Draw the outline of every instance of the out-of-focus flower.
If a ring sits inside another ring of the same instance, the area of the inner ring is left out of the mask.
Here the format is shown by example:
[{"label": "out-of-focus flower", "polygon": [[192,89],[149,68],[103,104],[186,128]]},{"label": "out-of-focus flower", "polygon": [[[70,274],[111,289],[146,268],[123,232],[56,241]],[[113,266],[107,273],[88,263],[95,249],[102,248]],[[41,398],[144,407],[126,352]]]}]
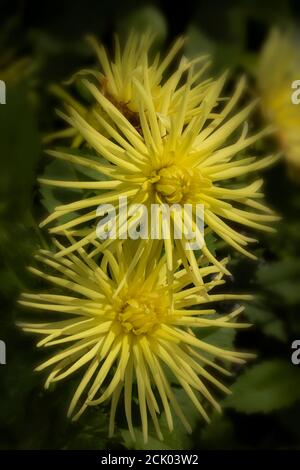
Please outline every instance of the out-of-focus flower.
[{"label": "out-of-focus flower", "polygon": [[[42,251],[35,257],[48,268],[45,272],[36,268],[29,268],[34,273],[60,289],[55,293],[28,293],[22,295],[21,304],[51,313],[49,321],[19,324],[24,330],[44,336],[37,346],[60,348],[36,370],[52,369],[46,381],[46,389],[51,384],[66,378],[82,369],[83,375],[71,401],[68,414],[77,420],[87,407],[111,401],[109,433],[113,434],[116,409],[122,394],[128,427],[133,439],[135,438],[132,410],[133,397],[137,396],[144,440],[148,438],[148,420],[150,415],[159,438],[163,439],[157,415],[164,410],[170,432],[173,428],[172,409],[178,416],[189,433],[191,428],[175,396],[167,369],[172,373],[174,383],[181,386],[204,419],[209,421],[206,403],[220,411],[220,407],[209,390],[208,384],[225,393],[230,391],[204,367],[208,365],[219,374],[230,375],[226,368],[214,362],[215,357],[221,362],[243,363],[252,354],[230,351],[211,345],[197,337],[191,328],[195,328],[199,333],[210,328],[242,328],[249,325],[233,321],[243,309],[237,308],[229,314],[218,315],[206,304],[231,299],[248,299],[249,296],[225,294],[210,294],[209,299],[200,294],[198,289],[189,286],[189,277],[185,269],[177,269],[172,286],[173,296],[170,300],[165,257],[157,257],[157,244],[149,241],[144,256],[140,258],[134,270],[130,269],[136,250],[136,242],[118,243],[116,252],[106,251],[98,263],[82,248],[58,259],[51,252]],[[214,266],[200,267],[208,292],[222,282],[222,276]],[[51,319],[54,313],[64,316],[62,320]]]},{"label": "out-of-focus flower", "polygon": [[[273,163],[277,157],[273,155],[260,159],[240,153],[268,132],[268,128],[249,136],[246,121],[255,104],[254,102],[231,114],[244,90],[245,79],[240,80],[233,94],[220,109],[220,94],[225,82],[225,75],[211,83],[203,97],[202,92],[197,97],[197,90],[201,90],[195,82],[194,67],[190,67],[186,83],[177,89],[177,81],[163,88],[162,107],[158,113],[151,91],[148,67],[142,65],[143,82],[133,78],[136,104],[138,102],[139,129],[90,81],[84,80],[85,86],[94,97],[103,113],[94,111],[94,117],[106,131],[105,135],[82,117],[76,110],[70,108],[69,115],[62,115],[72,128],[77,130],[92,150],[79,157],[71,152],[49,151],[50,155],[68,162],[92,168],[99,173],[99,180],[82,182],[74,181],[58,181],[42,178],[41,183],[68,188],[81,188],[93,190],[96,195],[57,208],[41,225],[46,224],[68,214],[72,219],[49,230],[53,233],[64,233],[68,230],[75,234],[78,227],[85,222],[85,235],[75,244],[62,251],[60,256],[96,240],[99,235],[94,225],[88,228],[86,224],[97,219],[96,206],[103,204],[113,204],[118,210],[121,196],[128,199],[128,207],[141,202],[149,208],[149,214],[153,204],[172,206],[176,204],[182,220],[190,224],[197,235],[197,239],[202,241],[202,253],[223,272],[228,273],[225,267],[221,266],[205,244],[205,239],[195,223],[196,209],[201,204],[204,208],[204,219],[207,227],[235,249],[250,257],[255,258],[246,248],[247,244],[256,240],[237,230],[235,224],[252,229],[272,231],[268,223],[278,219],[266,206],[259,201],[263,198],[261,178],[249,184],[235,179],[262,169]],[[186,247],[187,241],[184,236],[177,240],[173,236],[177,220],[172,210],[169,230],[172,237],[165,237],[164,241],[169,271],[174,271],[174,251],[177,251],[186,266],[190,266],[194,284],[203,285],[199,275],[194,251]],[[184,204],[191,204],[193,212],[193,220],[189,219]],[[136,222],[136,214],[130,214],[128,210],[128,225]],[[101,250],[105,249],[114,241],[110,238],[102,243]],[[161,214],[157,224],[161,226],[167,223]],[[239,137],[233,138],[234,133],[242,127]],[[174,111],[174,97],[178,100]],[[107,176],[105,182],[100,174]],[[104,119],[103,112],[110,118]],[[76,211],[84,211],[81,216]]]},{"label": "out-of-focus flower", "polygon": [[292,96],[295,91],[292,87],[294,81],[300,80],[300,37],[299,32],[289,30],[284,33],[274,28],[271,32],[266,42],[263,47],[258,67],[257,80],[258,86],[262,99],[261,104],[263,113],[267,121],[275,125],[276,131],[275,135],[285,157],[292,176],[300,177],[300,104],[293,103]]}]

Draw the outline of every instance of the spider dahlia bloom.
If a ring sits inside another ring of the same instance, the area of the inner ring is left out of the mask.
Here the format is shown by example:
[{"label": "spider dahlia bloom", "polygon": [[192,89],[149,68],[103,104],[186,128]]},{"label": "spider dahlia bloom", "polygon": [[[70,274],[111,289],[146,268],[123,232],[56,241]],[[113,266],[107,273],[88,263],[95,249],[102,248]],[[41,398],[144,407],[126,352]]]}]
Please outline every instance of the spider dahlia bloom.
[{"label": "spider dahlia bloom", "polygon": [[162,76],[181,48],[184,42],[183,38],[179,38],[162,61],[158,55],[151,62],[149,56],[154,39],[154,35],[148,32],[142,36],[132,32],[129,37],[123,49],[121,48],[119,38],[115,36],[115,51],[114,58],[110,60],[102,44],[98,44],[95,38],[88,38],[97,55],[102,71],[98,76],[98,82],[103,94],[118,107],[123,114],[134,119],[135,115],[138,111],[138,103],[136,100],[133,78],[143,80],[143,67],[147,66],[148,70],[149,84],[152,96],[157,97],[160,91]]},{"label": "spider dahlia bloom", "polygon": [[[92,82],[86,79],[82,82],[93,96],[102,112],[94,111],[94,117],[106,134],[85,120],[76,110],[72,109],[63,117],[84,139],[89,149],[83,157],[73,152],[49,151],[51,156],[95,170],[100,176],[93,181],[58,181],[41,178],[41,183],[68,188],[90,189],[94,195],[57,208],[41,225],[46,224],[66,215],[72,219],[51,228],[50,232],[57,234],[68,233],[81,236],[78,242],[61,251],[59,257],[96,240],[97,234],[95,224],[80,230],[80,224],[95,223],[97,216],[96,209],[101,204],[112,204],[118,212],[121,198],[127,198],[129,208],[136,204],[147,205],[149,214],[154,203],[170,207],[175,204],[181,221],[187,216],[185,228],[189,223],[202,245],[202,253],[223,272],[228,274],[225,266],[220,264],[206,246],[205,238],[195,223],[196,208],[200,205],[204,208],[204,219],[207,230],[214,233],[241,253],[256,258],[247,249],[247,244],[256,240],[236,228],[237,223],[241,228],[274,231],[268,224],[278,218],[261,202],[263,195],[261,189],[263,181],[259,178],[248,184],[238,179],[266,167],[276,160],[277,156],[258,158],[240,153],[271,130],[264,130],[253,135],[248,135],[247,119],[255,103],[250,104],[238,111],[233,111],[245,87],[245,79],[240,80],[232,96],[221,106],[221,92],[225,82],[225,75],[210,83],[203,94],[203,88],[197,82],[197,73],[191,64],[184,85],[178,85],[181,72],[176,71],[161,89],[160,106],[158,113],[148,65],[140,63],[142,79],[132,78],[135,105],[138,109],[139,126],[128,117]],[[171,237],[165,237],[164,242],[169,272],[174,271],[174,252],[181,258],[187,269],[191,268],[193,281],[197,285],[204,285],[198,271],[195,254],[187,245],[187,239],[183,236],[180,240],[173,237],[177,222],[172,210],[170,220],[166,223],[161,216],[157,223],[160,227],[167,223]],[[185,203],[192,206],[192,217],[183,212]],[[102,252],[114,241],[110,238],[101,244]],[[130,214],[126,225],[136,222],[136,214]],[[240,135],[235,137],[236,132],[242,127]],[[116,214],[116,226],[121,221]]]},{"label": "spider dahlia bloom", "polygon": [[[99,263],[89,257],[83,248],[58,259],[51,252],[42,251],[35,257],[51,271],[45,272],[36,268],[29,268],[32,272],[59,288],[59,293],[46,293],[22,294],[21,304],[32,308],[51,312],[50,321],[21,324],[23,330],[44,336],[37,346],[58,348],[46,362],[38,366],[37,370],[51,369],[45,385],[63,380],[81,369],[82,378],[73,396],[68,413],[75,419],[79,418],[87,407],[110,401],[111,405],[109,433],[113,434],[116,409],[119,402],[123,401],[129,430],[134,440],[134,426],[132,418],[132,398],[137,396],[144,439],[148,437],[148,418],[152,419],[158,437],[162,439],[158,418],[160,412],[164,410],[169,429],[173,429],[172,410],[178,415],[187,431],[191,431],[187,418],[181,409],[172,390],[172,382],[180,385],[204,419],[208,421],[207,403],[219,410],[219,406],[209,389],[210,385],[225,393],[230,392],[213,374],[214,369],[218,374],[231,375],[219,362],[243,363],[250,354],[225,350],[209,344],[195,335],[191,327],[200,333],[212,327],[227,328],[248,326],[233,321],[243,308],[238,308],[228,314],[220,315],[207,306],[208,300],[195,288],[189,286],[189,278],[184,267],[176,272],[173,284],[173,304],[167,287],[165,259],[156,257],[157,244],[149,242],[148,251],[139,261],[134,271],[128,271],[135,252],[135,242],[127,242],[123,245],[119,244],[115,253],[107,250]],[[222,276],[214,266],[200,268],[208,291],[222,283]],[[246,299],[250,296],[210,294],[209,302],[217,302],[226,299]],[[61,320],[51,318],[55,312],[63,316]],[[216,365],[215,358],[220,359]]]},{"label": "spider dahlia bloom", "polygon": [[[143,81],[143,68],[147,67],[149,84],[157,112],[164,106],[162,89],[166,88],[169,93],[170,87],[174,88],[190,65],[196,62],[203,65],[198,69],[195,79],[199,78],[207,68],[209,64],[207,57],[203,56],[196,60],[189,61],[183,57],[170,81],[165,79],[166,72],[183,45],[184,39],[180,37],[174,44],[166,55],[161,59],[159,53],[152,59],[151,50],[155,36],[149,32],[141,35],[132,32],[122,49],[118,36],[115,37],[114,57],[110,58],[102,44],[97,42],[96,38],[88,36],[88,41],[96,53],[101,69],[84,69],[74,74],[72,78],[66,83],[70,85],[75,81],[81,85],[84,78],[90,78],[106,97],[139,129],[140,123],[138,112],[139,105],[137,101],[134,84],[134,78]],[[52,85],[50,89],[56,96],[62,100],[66,109],[71,106],[84,118],[98,129],[105,130],[94,116],[94,111],[103,112],[95,99],[93,104],[84,104],[69,93],[66,89],[58,85]],[[58,138],[72,138],[72,147],[78,147],[85,142],[81,135],[72,127],[50,134],[45,139],[46,143]],[[211,80],[207,79],[198,85],[194,92],[196,101],[190,103],[194,108],[201,95],[202,97]],[[176,94],[172,96],[174,110],[182,87],[179,87]],[[103,116],[107,119],[108,117],[105,112]],[[189,113],[193,113],[193,108]]]},{"label": "spider dahlia bloom", "polygon": [[260,59],[257,78],[258,86],[262,99],[261,103],[263,112],[267,120],[275,126],[276,130],[275,134],[291,171],[291,175],[299,177],[300,173],[300,105],[292,102],[292,95],[295,90],[292,87],[293,82],[300,79],[300,63],[299,40],[299,32],[291,31],[283,33],[276,29],[274,29],[268,38],[263,48]]}]

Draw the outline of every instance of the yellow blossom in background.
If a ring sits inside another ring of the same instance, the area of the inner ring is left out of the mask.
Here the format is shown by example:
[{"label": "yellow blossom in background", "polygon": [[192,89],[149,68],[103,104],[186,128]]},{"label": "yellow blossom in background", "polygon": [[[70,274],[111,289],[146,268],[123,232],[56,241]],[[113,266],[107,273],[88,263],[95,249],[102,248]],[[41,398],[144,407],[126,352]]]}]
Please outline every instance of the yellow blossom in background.
[{"label": "yellow blossom in background", "polygon": [[[127,197],[129,206],[140,202],[149,207],[154,204],[179,205],[179,213],[183,212],[184,204],[191,204],[194,212],[198,204],[204,207],[205,227],[243,254],[255,258],[247,249],[247,245],[256,240],[236,229],[235,224],[251,229],[273,231],[269,224],[278,218],[263,204],[262,179],[257,177],[252,183],[241,182],[236,178],[250,174],[271,165],[277,158],[274,154],[260,159],[242,152],[271,131],[268,129],[249,135],[247,121],[255,103],[251,103],[236,111],[236,106],[245,88],[244,77],[239,81],[231,97],[222,105],[221,93],[226,80],[226,74],[210,82],[204,92],[197,82],[197,73],[194,64],[190,64],[185,84],[180,83],[181,72],[176,71],[161,89],[161,105],[158,113],[152,91],[148,63],[142,68],[143,81],[133,78],[136,102],[138,106],[139,128],[92,82],[85,79],[84,84],[95,99],[102,112],[94,111],[94,117],[105,131],[105,136],[99,129],[88,122],[74,109],[70,108],[68,115],[60,114],[83,138],[91,150],[81,157],[72,152],[48,151],[53,157],[90,168],[99,173],[99,181],[58,181],[42,178],[41,183],[67,188],[90,189],[95,195],[70,204],[58,206],[50,216],[43,222],[42,226],[67,215],[71,220],[50,228],[50,233],[63,234],[67,231],[81,238],[76,243],[61,251],[60,256],[93,242],[97,239],[95,223],[97,218],[96,209],[101,204],[113,204],[118,210],[120,197]],[[186,239],[176,240],[172,237],[164,240],[168,268],[171,273],[174,267],[174,251],[181,258],[187,269],[191,268],[193,282],[197,285],[204,285],[199,273],[194,252],[186,247]],[[192,219],[191,225],[202,243],[202,253],[224,273],[229,273],[216,259],[205,244],[205,240]],[[174,233],[175,215],[171,212],[170,233]],[[98,250],[105,250],[114,240],[107,239]],[[135,215],[128,216],[128,224],[135,222]],[[163,217],[156,223],[163,225]],[[109,119],[103,117],[104,112]]]},{"label": "yellow blossom in background", "polygon": [[[75,81],[81,84],[84,78],[92,79],[96,86],[119,110],[122,114],[130,120],[132,124],[139,128],[140,124],[138,113],[138,104],[134,84],[134,78],[143,82],[143,72],[145,65],[147,69],[147,79],[149,83],[150,91],[158,111],[164,106],[162,89],[166,88],[168,94],[177,86],[183,74],[191,64],[197,62],[199,67],[195,79],[203,75],[209,64],[206,55],[195,61],[189,61],[183,57],[176,71],[169,80],[165,76],[166,72],[178,54],[184,43],[184,38],[179,38],[164,57],[160,58],[159,52],[152,58],[151,49],[156,36],[148,32],[142,35],[132,32],[122,49],[118,36],[115,36],[114,47],[114,57],[110,58],[103,45],[97,42],[96,37],[88,37],[88,42],[96,53],[100,67],[91,69],[84,69],[74,74],[67,84],[71,84]],[[70,105],[84,118],[91,124],[105,133],[105,128],[95,119],[94,111],[103,112],[97,101],[92,105],[84,105],[64,88],[58,85],[52,85],[49,90],[62,100],[67,110]],[[85,142],[81,135],[72,126],[63,130],[47,135],[44,141],[49,142],[57,138],[72,138],[72,147],[78,147]],[[204,92],[210,81],[208,78],[194,90],[197,101]],[[177,94],[173,96],[173,109],[175,109],[180,93],[179,89]],[[198,103],[191,100],[191,104],[193,107]],[[103,116],[106,120],[109,116],[104,112]]]},{"label": "yellow blossom in background", "polygon": [[282,32],[275,28],[271,32],[262,50],[259,62],[257,76],[258,88],[262,98],[261,103],[262,110],[266,120],[275,125],[277,141],[286,159],[291,175],[299,178],[300,174],[300,104],[294,104],[292,101],[292,94],[296,91],[292,87],[293,82],[300,79],[300,37],[299,32],[292,30]]},{"label": "yellow blossom in background", "polygon": [[[239,364],[250,358],[251,354],[224,350],[198,338],[195,333],[212,328],[242,328],[249,325],[234,322],[243,308],[237,307],[231,313],[219,315],[208,305],[212,302],[249,298],[249,296],[209,293],[217,286],[223,283],[222,274],[213,266],[200,267],[209,298],[200,294],[198,289],[190,286],[189,276],[184,268],[176,271],[172,285],[173,295],[171,301],[167,284],[166,259],[157,257],[157,244],[149,241],[146,251],[133,270],[129,269],[136,250],[136,242],[128,241],[117,245],[115,253],[107,250],[99,261],[92,259],[82,247],[58,259],[50,251],[41,250],[35,258],[44,265],[44,269],[30,268],[33,273],[57,287],[59,291],[52,293],[23,293],[20,303],[28,307],[46,312],[49,316],[38,322],[19,324],[23,329],[43,336],[37,346],[48,348],[55,348],[50,358],[40,365],[37,370],[51,369],[45,384],[47,389],[51,384],[65,379],[81,369],[82,377],[73,397],[67,414],[77,420],[88,407],[111,401],[109,433],[113,434],[117,406],[122,400],[131,437],[135,438],[132,410],[133,398],[137,396],[144,441],[148,439],[148,419],[152,420],[158,437],[162,439],[158,416],[163,410],[170,432],[173,428],[173,412],[179,417],[189,433],[191,428],[174,394],[173,383],[181,386],[205,420],[209,421],[207,404],[220,411],[220,407],[211,393],[210,387],[228,394],[228,389],[206,367],[220,375],[231,375],[224,365],[229,362]],[[55,242],[58,248],[63,249],[59,242]]]},{"label": "yellow blossom in background", "polygon": [[154,98],[159,94],[161,82],[163,74],[183,45],[183,39],[179,38],[164,59],[160,60],[159,53],[151,63],[149,55],[154,38],[154,35],[147,33],[143,35],[139,35],[135,33],[131,33],[123,48],[121,48],[119,38],[115,36],[115,50],[114,57],[111,59],[108,55],[103,45],[97,43],[96,39],[92,37],[89,40],[95,51],[99,60],[102,72],[99,72],[98,81],[102,92],[106,96],[122,111],[125,116],[132,117],[131,113],[138,113],[138,105],[133,83],[134,78],[143,79],[143,68],[146,63],[147,65],[151,93]]}]

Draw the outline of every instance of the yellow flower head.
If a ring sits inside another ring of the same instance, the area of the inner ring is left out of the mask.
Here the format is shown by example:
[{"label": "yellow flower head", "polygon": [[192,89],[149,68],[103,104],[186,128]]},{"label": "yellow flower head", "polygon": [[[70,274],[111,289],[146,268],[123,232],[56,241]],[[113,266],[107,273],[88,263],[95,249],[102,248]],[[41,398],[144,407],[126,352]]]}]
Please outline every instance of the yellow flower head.
[{"label": "yellow flower head", "polygon": [[[189,64],[187,76],[184,84],[179,80],[184,76],[182,70],[177,70],[161,88],[159,112],[156,105],[157,97],[152,95],[151,76],[147,63],[140,65],[142,79],[133,76],[131,89],[138,107],[139,126],[132,122],[96,85],[85,79],[83,82],[103,112],[94,111],[94,116],[105,133],[89,123],[75,109],[70,109],[69,114],[62,117],[82,136],[89,149],[83,157],[71,152],[49,151],[52,156],[96,170],[99,174],[99,180],[82,182],[41,179],[42,183],[69,188],[91,189],[95,195],[73,203],[57,207],[42,225],[71,214],[71,220],[49,229],[53,233],[70,233],[82,236],[79,241],[61,252],[58,257],[96,240],[97,236],[95,225],[80,231],[80,224],[94,222],[97,218],[96,207],[101,204],[112,204],[118,209],[120,205],[120,197],[128,199],[129,206],[139,203],[151,208],[155,204],[165,204],[169,209],[174,203],[181,222],[186,217],[184,224],[192,227],[202,245],[202,253],[225,273],[229,273],[215,258],[205,244],[205,238],[195,223],[195,218],[184,212],[184,204],[191,204],[194,217],[198,205],[204,208],[205,227],[243,254],[255,258],[246,248],[247,244],[256,240],[236,229],[235,224],[248,228],[269,231],[274,230],[267,224],[277,219],[266,206],[260,202],[264,195],[261,191],[262,179],[256,179],[250,185],[236,179],[262,169],[277,160],[273,155],[261,159],[240,153],[269,131],[265,130],[253,135],[248,135],[248,127],[245,121],[253,108],[254,102],[236,112],[233,111],[245,87],[245,79],[240,80],[232,96],[221,107],[221,92],[226,79],[225,75],[203,86],[197,83],[198,74],[193,64]],[[174,271],[174,251],[181,257],[187,269],[192,268],[193,282],[198,285],[204,285],[196,268],[196,260],[194,251],[186,248],[186,239],[176,239],[172,235],[178,220],[172,211],[168,222],[162,216],[157,222],[158,226],[168,225],[172,237],[164,239],[169,271]],[[136,214],[130,214],[127,221],[129,225],[135,222]],[[101,250],[106,249],[113,240],[107,239],[101,246]],[[233,136],[242,127],[240,135]]]},{"label": "yellow flower head", "polygon": [[[162,88],[175,87],[175,79],[178,83],[185,70],[194,62],[203,63],[197,73],[197,77],[203,74],[209,64],[205,55],[195,61],[188,61],[183,57],[171,82],[165,79],[165,73],[183,45],[184,39],[180,37],[173,45],[167,54],[161,59],[159,54],[152,58],[152,47],[155,36],[149,32],[141,35],[132,32],[122,49],[118,36],[115,36],[114,56],[110,58],[102,44],[97,42],[95,37],[87,37],[89,43],[95,51],[100,64],[101,69],[84,69],[74,74],[67,84],[72,84],[75,80],[81,83],[84,78],[92,79],[96,86],[116,107],[137,129],[140,125],[138,113],[138,104],[134,84],[134,78],[143,81],[143,69],[147,66],[147,75],[151,92],[157,111],[163,106],[162,97]],[[49,88],[56,96],[62,99],[65,107],[72,106],[88,122],[105,133],[104,129],[94,115],[94,111],[102,113],[102,109],[96,101],[91,105],[85,105],[59,85],[53,85]],[[57,138],[63,138],[72,137],[72,147],[78,147],[85,141],[72,126],[60,131],[49,135],[45,138],[45,142],[49,142]],[[208,79],[195,89],[199,98],[209,84]],[[179,94],[173,97],[175,106]],[[104,118],[109,118],[104,111]]]},{"label": "yellow flower head", "polygon": [[259,62],[257,79],[258,83],[258,87],[262,98],[261,104],[263,112],[267,120],[275,125],[277,139],[293,175],[300,176],[300,104],[293,103],[292,96],[295,91],[292,85],[296,80],[300,80],[300,47],[299,32],[293,31],[288,31],[283,33],[274,28],[271,32],[263,48]]},{"label": "yellow flower head", "polygon": [[[220,365],[220,361],[240,363],[252,355],[221,349],[198,338],[190,328],[195,328],[200,332],[212,327],[227,328],[248,326],[243,323],[235,323],[234,319],[243,308],[237,308],[229,314],[219,315],[205,304],[228,299],[246,299],[250,296],[210,294],[209,299],[199,294],[199,290],[189,286],[189,277],[184,267],[177,270],[172,286],[173,294],[171,301],[167,284],[165,259],[156,257],[157,244],[149,242],[146,251],[133,270],[129,269],[136,250],[135,243],[128,241],[123,246],[119,242],[115,252],[106,251],[98,263],[82,248],[58,259],[50,251],[41,251],[36,257],[46,268],[47,273],[36,268],[30,268],[32,272],[59,288],[58,293],[45,293],[23,294],[20,302],[25,306],[63,315],[62,319],[39,323],[20,323],[24,330],[44,336],[37,346],[59,347],[49,360],[38,366],[37,371],[52,367],[45,386],[64,379],[81,369],[85,371],[71,401],[68,414],[77,420],[87,407],[110,401],[111,407],[109,431],[113,433],[117,405],[122,399],[129,429],[133,439],[135,438],[132,416],[132,399],[137,395],[144,438],[147,442],[149,417],[151,417],[158,436],[163,439],[157,415],[164,410],[169,429],[173,429],[172,410],[176,413],[187,430],[192,431],[172,389],[173,383],[181,386],[205,420],[209,421],[206,404],[210,404],[219,411],[219,406],[209,390],[208,384],[226,393],[228,389],[206,369],[206,365],[225,375],[230,375],[227,369]],[[222,282],[222,276],[214,266],[200,267],[208,292]],[[63,248],[57,241],[58,249]],[[218,365],[213,361],[218,358]]]},{"label": "yellow flower head", "polygon": [[175,43],[165,58],[161,61],[158,54],[150,64],[149,53],[155,36],[148,32],[142,36],[132,32],[129,37],[123,49],[121,48],[119,38],[115,36],[115,51],[114,58],[110,60],[103,45],[97,43],[96,38],[89,38],[90,42],[95,50],[102,69],[99,76],[99,83],[101,90],[124,114],[134,118],[130,113],[137,113],[138,109],[133,82],[134,78],[142,80],[143,74],[143,68],[146,63],[148,68],[149,82],[152,96],[155,97],[159,94],[163,74],[183,45],[183,39],[179,38]]}]

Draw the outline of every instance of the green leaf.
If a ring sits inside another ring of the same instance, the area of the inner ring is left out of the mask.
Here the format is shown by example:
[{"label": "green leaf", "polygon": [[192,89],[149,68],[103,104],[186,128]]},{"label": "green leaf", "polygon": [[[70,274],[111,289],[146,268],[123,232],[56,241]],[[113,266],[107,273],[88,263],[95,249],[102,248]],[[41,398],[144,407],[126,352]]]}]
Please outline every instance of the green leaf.
[{"label": "green leaf", "polygon": [[204,329],[199,329],[199,333],[197,336],[201,339],[205,340],[208,344],[212,345],[228,350],[232,350],[234,346],[233,345],[236,334],[235,328],[208,328]]},{"label": "green leaf", "polygon": [[300,274],[300,268],[297,258],[293,259],[285,259],[275,262],[267,264],[261,267],[257,275],[257,279],[267,290],[282,298],[288,305],[296,305],[300,300],[300,292],[299,288]]},{"label": "green leaf", "polygon": [[258,281],[263,284],[272,287],[275,283],[279,283],[287,279],[291,279],[296,276],[299,277],[300,273],[300,267],[297,259],[285,259],[275,262],[269,263],[261,267],[257,275]]},{"label": "green leaf", "polygon": [[[66,177],[69,175],[65,171],[69,172],[72,167],[72,173],[74,169],[80,174],[80,178],[74,176],[74,172],[72,179],[77,179],[81,180],[85,179],[93,181],[105,181],[111,178],[93,169],[82,166],[78,164],[71,163],[63,161],[60,161],[65,169],[61,168]],[[60,146],[55,149],[64,153],[69,153],[76,156],[83,157],[91,161],[102,164],[106,164],[107,162],[106,160],[90,148],[74,148],[64,147]]]},{"label": "green leaf", "polygon": [[[46,208],[51,213],[58,205],[63,204],[74,201],[74,197],[78,199],[81,197],[82,191],[74,189],[66,189],[57,187],[43,184],[41,184],[40,191],[42,198],[41,202]],[[67,181],[76,181],[78,180],[75,169],[70,165],[63,161],[57,160],[53,160],[50,164],[46,166],[44,174],[41,176],[44,178],[51,179],[55,179]]]},{"label": "green leaf", "polygon": [[281,319],[277,318],[274,313],[268,310],[262,306],[247,305],[243,313],[254,326],[259,328],[265,335],[273,337],[281,341],[287,341],[287,335],[285,330],[284,323]]},{"label": "green leaf", "polygon": [[278,360],[268,360],[253,366],[247,370],[240,376],[232,387],[232,395],[228,396],[223,403],[223,407],[232,408],[239,412],[246,413],[269,413],[290,406],[299,399],[300,379],[299,369],[287,362],[288,361]]},{"label": "green leaf", "polygon": [[205,426],[201,434],[201,438],[200,443],[201,448],[208,450],[211,449],[226,449],[234,447],[236,445],[234,433],[233,423],[223,414],[219,414],[215,411],[212,417],[211,423]]}]

